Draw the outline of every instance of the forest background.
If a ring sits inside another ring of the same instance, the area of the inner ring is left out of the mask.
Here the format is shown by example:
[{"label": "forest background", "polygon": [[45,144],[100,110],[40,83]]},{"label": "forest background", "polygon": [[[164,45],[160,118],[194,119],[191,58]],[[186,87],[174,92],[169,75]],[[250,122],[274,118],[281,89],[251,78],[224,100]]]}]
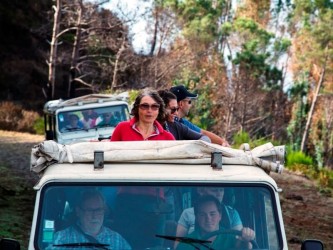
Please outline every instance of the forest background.
[{"label": "forest background", "polygon": [[[137,9],[113,4],[113,9],[106,9],[102,5],[111,1],[55,0],[27,1],[5,0],[0,2],[0,90],[0,129],[35,133],[41,130],[43,105],[47,100],[61,98],[65,99],[91,93],[111,93],[137,90],[147,87],[160,89],[182,84],[199,94],[190,118],[196,124],[226,138],[234,145],[243,142],[258,144],[267,141],[288,146],[288,164],[296,163],[299,168],[303,168],[318,176],[323,186],[333,187],[333,133],[333,74],[332,69],[333,47],[333,3],[329,0],[270,0],[137,0]],[[132,26],[145,19],[145,33],[147,41],[140,51],[135,47]]]}]

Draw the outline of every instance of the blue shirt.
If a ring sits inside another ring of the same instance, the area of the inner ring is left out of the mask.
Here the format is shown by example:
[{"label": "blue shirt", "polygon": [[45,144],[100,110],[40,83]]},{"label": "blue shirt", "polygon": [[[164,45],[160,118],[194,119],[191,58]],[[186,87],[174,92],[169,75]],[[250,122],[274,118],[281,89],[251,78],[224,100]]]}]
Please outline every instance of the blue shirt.
[{"label": "blue shirt", "polygon": [[201,133],[201,128],[200,128],[184,118],[180,118],[179,121],[181,123],[185,125],[191,129],[198,133]]},{"label": "blue shirt", "polygon": [[[124,249],[129,250],[131,249],[130,245],[127,242],[121,235],[114,231],[106,227],[102,227],[101,232],[96,236],[96,240],[100,243],[109,245],[105,248],[115,250],[119,249],[124,250]],[[72,225],[71,227],[55,233],[54,240],[53,244],[61,244],[76,243],[80,243],[89,242],[89,240],[81,233],[76,230]],[[71,249],[59,246],[54,246],[53,249]],[[76,248],[81,250],[82,248]],[[75,247],[70,248],[74,249]],[[88,248],[91,249],[93,248]]]}]

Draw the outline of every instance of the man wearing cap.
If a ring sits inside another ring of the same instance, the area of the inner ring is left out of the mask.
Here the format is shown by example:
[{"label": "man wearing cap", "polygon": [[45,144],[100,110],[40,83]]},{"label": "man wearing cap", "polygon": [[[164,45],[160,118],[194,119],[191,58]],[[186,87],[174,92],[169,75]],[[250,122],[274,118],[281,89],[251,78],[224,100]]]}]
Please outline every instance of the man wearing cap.
[{"label": "man wearing cap", "polygon": [[192,93],[187,90],[184,85],[179,85],[171,88],[170,91],[176,95],[179,109],[178,113],[179,117],[179,122],[180,122],[187,126],[191,129],[199,133],[201,133],[207,136],[211,139],[212,143],[218,144],[223,146],[230,147],[229,143],[224,139],[217,135],[209,131],[200,128],[184,118],[188,115],[190,109],[192,104],[192,101],[197,98],[197,94]]}]

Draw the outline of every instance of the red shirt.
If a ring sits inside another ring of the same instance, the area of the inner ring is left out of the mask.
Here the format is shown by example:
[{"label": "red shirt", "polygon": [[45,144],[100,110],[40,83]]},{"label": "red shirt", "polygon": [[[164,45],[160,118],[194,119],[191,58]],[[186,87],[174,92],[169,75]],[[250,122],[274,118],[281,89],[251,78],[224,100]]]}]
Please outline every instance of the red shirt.
[{"label": "red shirt", "polygon": [[113,141],[132,141],[153,140],[175,140],[174,136],[169,132],[163,129],[163,128],[159,122],[155,121],[154,120],[155,131],[154,133],[150,135],[147,139],[144,139],[142,135],[137,129],[135,125],[137,119],[133,118],[131,120],[127,121],[120,122],[116,127],[112,135],[110,140]]},{"label": "red shirt", "polygon": [[[144,140],[143,136],[137,129],[135,125],[137,119],[133,118],[129,121],[120,122],[116,127],[111,137],[111,141],[140,141]],[[156,189],[152,187],[147,187],[144,189],[137,189],[133,187],[122,187],[119,191],[119,193],[135,194],[139,194],[151,196],[155,197],[157,195],[164,200],[164,192],[162,187],[156,195]],[[175,140],[174,136],[169,132],[163,129],[163,127],[156,120],[154,123],[155,128],[155,132],[149,136],[146,140]]]}]

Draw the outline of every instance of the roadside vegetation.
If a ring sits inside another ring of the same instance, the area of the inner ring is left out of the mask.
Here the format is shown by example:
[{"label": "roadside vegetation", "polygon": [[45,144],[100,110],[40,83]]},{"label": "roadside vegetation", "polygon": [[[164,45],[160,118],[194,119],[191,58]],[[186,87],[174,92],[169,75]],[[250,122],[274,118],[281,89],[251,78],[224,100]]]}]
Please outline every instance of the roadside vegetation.
[{"label": "roadside vegetation", "polygon": [[[325,194],[327,196],[333,197],[333,170],[323,167],[318,167],[314,159],[310,156],[300,151],[294,151],[290,145],[286,144],[286,158],[285,167],[291,171],[299,173],[316,182],[321,193]],[[253,148],[263,144],[269,142],[273,143],[273,145],[284,145],[284,142],[270,141],[265,138],[251,139],[247,132],[241,132],[236,134],[233,138],[233,147],[237,148],[243,143],[249,143],[250,147]]]},{"label": "roadside vegetation", "polygon": [[[266,141],[287,145],[287,166],[317,179],[319,184],[329,188],[332,184],[333,155],[333,73],[332,69],[333,5],[330,0],[316,1],[297,0],[293,1],[253,0],[235,2],[231,0],[196,0],[153,0],[149,6],[143,4],[146,0],[138,0],[137,9],[131,11],[120,3],[112,9],[103,8],[103,1],[62,0],[58,1],[22,2],[18,4],[6,1],[0,3],[0,10],[4,20],[3,39],[0,43],[0,48],[4,53],[0,66],[0,129],[12,130],[39,134],[43,133],[42,107],[47,100],[75,97],[90,93],[112,93],[131,90],[130,99],[139,90],[146,87],[161,89],[182,84],[199,95],[192,109],[189,119],[201,127],[224,137],[236,147],[238,140],[261,144]],[[146,21],[145,33],[148,40],[139,51],[134,43],[135,35],[132,31],[133,26],[142,20]]]},{"label": "roadside vegetation", "polygon": [[[248,132],[239,132],[234,135],[231,141],[233,148],[238,148],[243,143],[249,143],[250,147],[253,148],[268,142],[271,142],[275,145],[286,145],[286,161],[285,166],[290,170],[303,174],[308,178],[316,181],[321,192],[328,196],[333,196],[333,170],[325,167],[317,165],[316,158],[306,154],[298,150],[293,150],[291,145],[282,141],[273,141],[268,138],[251,138]],[[42,135],[44,134],[44,124],[43,117],[36,112],[23,110],[21,106],[8,102],[0,103],[0,120],[2,121],[0,124],[0,128],[6,130],[15,130],[12,128],[17,128],[16,131],[21,132],[25,132]],[[139,91],[130,91],[130,102],[132,102]],[[10,115],[5,111],[12,110]],[[207,116],[204,120],[210,120]]]},{"label": "roadside vegetation", "polygon": [[27,248],[28,240],[29,238],[33,213],[35,192],[31,187],[31,183],[28,183],[24,175],[15,175],[15,171],[7,166],[0,166],[1,176],[0,180],[1,180],[0,192],[1,196],[0,201],[0,210],[4,212],[0,212],[0,238],[5,238],[18,239],[23,250]]}]

